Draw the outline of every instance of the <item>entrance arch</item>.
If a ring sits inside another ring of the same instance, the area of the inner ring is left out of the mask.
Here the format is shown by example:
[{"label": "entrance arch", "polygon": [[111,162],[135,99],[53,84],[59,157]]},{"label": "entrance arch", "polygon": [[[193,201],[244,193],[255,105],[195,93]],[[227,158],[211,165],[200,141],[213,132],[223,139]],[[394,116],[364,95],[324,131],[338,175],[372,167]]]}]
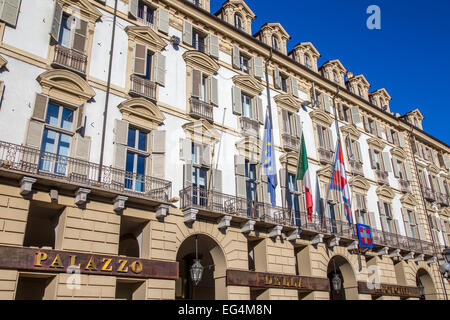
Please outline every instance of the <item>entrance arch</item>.
[{"label": "entrance arch", "polygon": [[[222,300],[227,299],[226,274],[227,266],[225,256],[222,249],[214,239],[207,235],[203,234],[194,234],[185,239],[180,246],[177,253],[177,262],[179,262],[179,273],[180,277],[176,283],[176,299],[209,300]],[[195,258],[195,240],[196,236],[198,243],[198,257],[204,269],[202,279],[196,287],[191,279],[190,270]]]},{"label": "entrance arch", "polygon": [[[356,277],[350,262],[342,256],[336,255],[330,259],[327,270],[327,274],[330,281],[330,300],[358,300],[358,290]],[[334,290],[332,280],[335,274],[341,279],[341,289],[338,291]]]},{"label": "entrance arch", "polygon": [[416,278],[416,284],[419,288],[423,287],[423,292],[421,292],[421,300],[437,300],[438,298],[435,285],[434,284],[430,275],[427,271],[421,268],[417,271]]}]

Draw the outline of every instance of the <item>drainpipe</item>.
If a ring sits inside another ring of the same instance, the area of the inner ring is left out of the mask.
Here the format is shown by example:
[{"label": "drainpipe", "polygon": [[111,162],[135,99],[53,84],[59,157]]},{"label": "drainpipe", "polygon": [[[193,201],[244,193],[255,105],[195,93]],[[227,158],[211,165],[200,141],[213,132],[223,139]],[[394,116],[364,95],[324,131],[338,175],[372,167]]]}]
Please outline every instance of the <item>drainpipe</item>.
[{"label": "drainpipe", "polygon": [[110,55],[108,71],[108,76],[106,89],[105,108],[104,106],[103,118],[102,139],[100,153],[100,157],[98,177],[98,182],[101,182],[102,171],[104,156],[105,138],[105,134],[107,122],[107,116],[109,100],[111,81],[112,66],[114,50],[115,31],[116,27],[117,12],[118,0],[115,0],[114,10],[113,17],[113,24],[111,42]]},{"label": "drainpipe", "polygon": [[265,66],[265,70],[266,76],[265,74],[266,82],[267,100],[268,104],[269,116],[271,128],[271,136],[273,132],[273,129],[272,114],[271,107],[271,100],[269,83],[268,68],[268,66],[272,58],[272,48],[270,48],[270,55],[268,60],[266,61]]}]

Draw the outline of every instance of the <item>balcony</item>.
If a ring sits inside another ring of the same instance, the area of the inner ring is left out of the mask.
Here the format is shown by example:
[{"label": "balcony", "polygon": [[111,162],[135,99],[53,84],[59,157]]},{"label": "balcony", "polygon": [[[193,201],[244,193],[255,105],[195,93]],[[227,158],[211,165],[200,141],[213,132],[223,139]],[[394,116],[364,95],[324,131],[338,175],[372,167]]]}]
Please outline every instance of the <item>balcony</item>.
[{"label": "balcony", "polygon": [[213,109],[214,107],[210,103],[204,102],[195,98],[190,98],[189,103],[190,101],[190,110],[189,115],[193,117],[198,119],[199,118],[205,119],[210,122],[213,122]]},{"label": "balcony", "polygon": [[329,150],[327,150],[321,147],[319,147],[318,150],[319,157],[319,161],[322,163],[330,164],[332,165],[334,161],[333,156],[334,156],[334,152]]},{"label": "balcony", "polygon": [[423,196],[424,196],[425,200],[432,202],[436,201],[436,196],[432,189],[424,187],[421,187]]},{"label": "balcony", "polygon": [[129,94],[132,96],[137,96],[146,98],[151,100],[156,101],[156,84],[148,79],[144,79],[134,74],[133,73],[130,77],[130,89]]},{"label": "balcony", "polygon": [[411,185],[409,181],[401,179],[399,179],[399,183],[401,191],[405,193],[411,193]]},{"label": "balcony", "polygon": [[372,229],[372,234],[373,242],[375,247],[389,247],[393,249],[400,249],[404,251],[415,252],[420,254],[421,253],[425,254],[429,256],[433,256],[435,251],[433,243],[414,238],[404,236],[392,233],[380,231],[381,230]]},{"label": "balcony", "polygon": [[388,174],[387,172],[380,170],[375,170],[375,174],[377,182],[381,184],[389,185]]},{"label": "balcony", "polygon": [[353,175],[357,175],[364,176],[363,165],[360,161],[354,160],[349,160],[350,170],[352,174]]},{"label": "balcony", "polygon": [[252,136],[259,138],[259,132],[260,126],[258,121],[247,117],[242,116],[240,119],[241,121],[241,127],[242,131],[241,131],[243,135]]},{"label": "balcony", "polygon": [[289,134],[282,134],[282,138],[284,149],[287,151],[294,151],[298,152],[299,150],[300,139]]},{"label": "balcony", "polygon": [[449,198],[448,196],[441,193],[436,193],[436,196],[438,204],[442,205],[443,206],[447,206],[445,207],[449,206]]},{"label": "balcony", "polygon": [[55,47],[55,53],[54,58],[52,64],[53,67],[64,68],[68,69],[85,77],[86,72],[87,60],[87,56],[72,49],[66,48],[57,44]]},{"label": "balcony", "polygon": [[171,197],[171,182],[153,177],[141,175],[77,159],[45,152],[32,148],[22,146],[0,141],[0,174],[13,176],[19,178],[25,174],[38,179],[41,178],[43,184],[47,182],[63,186],[68,189],[75,190],[79,187],[90,188],[104,194],[105,191],[122,194],[154,202],[159,202],[167,203]]}]

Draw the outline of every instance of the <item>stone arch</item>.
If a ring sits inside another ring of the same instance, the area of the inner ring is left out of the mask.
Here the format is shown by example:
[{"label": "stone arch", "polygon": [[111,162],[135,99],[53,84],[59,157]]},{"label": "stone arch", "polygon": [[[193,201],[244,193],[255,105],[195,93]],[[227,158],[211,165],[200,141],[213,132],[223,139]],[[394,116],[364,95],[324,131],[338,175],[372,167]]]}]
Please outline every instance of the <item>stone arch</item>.
[{"label": "stone arch", "polygon": [[317,123],[327,128],[330,127],[333,122],[333,118],[325,112],[321,110],[315,110],[311,112],[310,111],[309,115],[313,122]]},{"label": "stone arch", "polygon": [[[357,277],[353,267],[350,261],[343,255],[339,254],[334,254],[329,260],[327,268],[327,275],[329,276],[334,273],[335,269],[338,274],[338,276],[342,277],[342,290],[344,291],[346,300],[356,300],[359,298],[358,293]],[[332,289],[332,283],[330,283],[330,299],[332,296],[333,287]]]},{"label": "stone arch", "polygon": [[416,284],[418,287],[420,283],[423,287],[423,293],[426,301],[427,300],[436,300],[438,299],[438,295],[432,278],[428,271],[422,268],[419,268],[416,273]]},{"label": "stone arch", "polygon": [[127,122],[136,124],[143,127],[148,128],[152,130],[156,130],[159,124],[165,120],[165,117],[156,105],[148,100],[143,98],[132,98],[124,101],[118,105],[118,108],[122,114],[122,119]]}]

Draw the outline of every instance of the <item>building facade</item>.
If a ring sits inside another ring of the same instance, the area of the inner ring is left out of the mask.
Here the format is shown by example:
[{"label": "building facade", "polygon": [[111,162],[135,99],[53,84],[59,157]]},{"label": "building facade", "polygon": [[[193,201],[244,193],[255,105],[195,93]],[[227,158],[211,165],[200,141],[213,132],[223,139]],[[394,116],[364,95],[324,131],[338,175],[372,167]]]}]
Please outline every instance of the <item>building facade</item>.
[{"label": "building facade", "polygon": [[[0,0],[0,81],[1,85],[0,128],[0,299],[447,299],[450,287],[438,270],[443,250],[450,242],[450,146],[422,130],[423,115],[416,109],[402,116],[391,112],[387,89],[370,90],[370,84],[364,75],[353,75],[337,58],[318,66],[319,52],[311,42],[302,42],[287,53],[289,35],[280,23],[265,23],[257,33],[251,28],[255,14],[243,0],[227,0],[217,13],[210,12],[210,1],[122,0],[104,0]],[[371,226],[374,248],[368,251],[358,246],[356,225],[346,222],[340,193],[328,191],[339,133],[351,192],[353,221]],[[268,102],[272,119],[277,179],[276,206],[271,205],[267,181],[260,164]],[[305,137],[314,204],[312,219],[307,218],[302,181],[295,180],[302,132]],[[189,271],[197,256],[204,269],[201,281],[194,287]],[[331,280],[339,277],[342,289],[334,290]]]}]

